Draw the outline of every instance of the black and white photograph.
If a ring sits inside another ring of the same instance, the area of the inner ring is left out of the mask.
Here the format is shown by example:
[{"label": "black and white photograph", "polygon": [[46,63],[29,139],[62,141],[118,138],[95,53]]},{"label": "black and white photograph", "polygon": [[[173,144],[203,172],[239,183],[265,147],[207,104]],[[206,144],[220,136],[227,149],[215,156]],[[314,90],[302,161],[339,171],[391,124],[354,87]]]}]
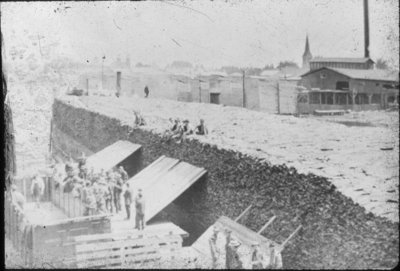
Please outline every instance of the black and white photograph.
[{"label": "black and white photograph", "polygon": [[141,1],[4,1],[0,2],[3,135],[3,150],[4,258],[4,269],[336,269],[340,270],[369,269],[392,270],[399,263],[399,0],[151,0]]}]

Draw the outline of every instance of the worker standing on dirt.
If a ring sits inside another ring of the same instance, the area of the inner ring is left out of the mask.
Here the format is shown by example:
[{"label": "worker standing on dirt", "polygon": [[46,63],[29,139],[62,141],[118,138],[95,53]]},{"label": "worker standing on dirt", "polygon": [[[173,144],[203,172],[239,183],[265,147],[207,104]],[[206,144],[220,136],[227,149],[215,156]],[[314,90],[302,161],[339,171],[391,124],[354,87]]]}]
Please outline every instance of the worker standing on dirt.
[{"label": "worker standing on dirt", "polygon": [[213,269],[217,268],[217,254],[219,254],[218,248],[217,247],[216,242],[218,238],[218,235],[219,231],[217,227],[215,225],[213,228],[213,232],[209,240],[210,247],[212,259],[212,267]]},{"label": "worker standing on dirt", "polygon": [[225,267],[229,269],[231,257],[230,249],[229,247],[229,243],[230,243],[232,238],[231,237],[231,230],[227,229],[225,231],[226,238],[225,249],[225,256],[226,254],[225,261]]},{"label": "worker standing on dirt", "polygon": [[144,89],[145,97],[146,98],[148,98],[149,93],[149,89],[147,85],[146,85]]},{"label": "worker standing on dirt", "polygon": [[263,269],[264,257],[260,250],[260,247],[258,242],[253,242],[252,245],[253,252],[252,253],[251,259],[252,269]]},{"label": "worker standing on dirt", "polygon": [[142,193],[142,189],[138,189],[138,194],[135,199],[135,211],[136,209],[135,229],[142,230],[144,229],[145,225],[144,219],[145,213],[145,202],[144,197]]},{"label": "worker standing on dirt", "polygon": [[233,239],[228,246],[230,251],[231,255],[229,263],[228,269],[243,269],[243,265],[239,255],[238,253],[238,249],[241,244],[241,243],[234,239]]},{"label": "worker standing on dirt", "polygon": [[43,196],[45,188],[45,185],[42,178],[37,174],[35,174],[33,179],[32,180],[31,189],[31,193],[33,196],[34,200],[36,203],[36,207],[40,208],[40,201],[42,196]]},{"label": "worker standing on dirt", "polygon": [[130,220],[130,216],[131,212],[130,210],[130,206],[132,202],[132,194],[129,185],[128,181],[125,185],[126,187],[125,191],[123,197],[124,195],[124,200],[127,216],[126,220]]},{"label": "worker standing on dirt", "polygon": [[265,268],[270,269],[281,269],[282,267],[282,260],[281,255],[279,249],[275,247],[274,243],[271,242],[270,245],[270,260],[269,265]]}]

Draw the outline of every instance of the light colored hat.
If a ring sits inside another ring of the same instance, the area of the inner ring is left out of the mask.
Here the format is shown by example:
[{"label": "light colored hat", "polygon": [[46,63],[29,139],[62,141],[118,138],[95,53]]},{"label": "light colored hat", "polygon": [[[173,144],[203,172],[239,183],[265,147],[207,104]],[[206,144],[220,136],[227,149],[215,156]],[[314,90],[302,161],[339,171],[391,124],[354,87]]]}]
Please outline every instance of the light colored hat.
[{"label": "light colored hat", "polygon": [[253,241],[251,245],[252,246],[259,246],[259,242],[255,241]]},{"label": "light colored hat", "polygon": [[12,190],[16,190],[17,188],[18,187],[14,184],[12,184],[11,187]]},{"label": "light colored hat", "polygon": [[238,247],[242,244],[235,239],[232,239],[230,243],[229,244],[230,246],[234,247]]}]

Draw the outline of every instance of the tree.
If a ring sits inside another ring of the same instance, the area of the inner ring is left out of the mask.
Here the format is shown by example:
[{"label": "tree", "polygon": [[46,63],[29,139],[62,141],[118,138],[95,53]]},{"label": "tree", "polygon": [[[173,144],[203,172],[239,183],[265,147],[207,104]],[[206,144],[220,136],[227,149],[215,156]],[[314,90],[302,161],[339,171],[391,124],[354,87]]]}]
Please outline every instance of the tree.
[{"label": "tree", "polygon": [[381,58],[377,59],[377,60],[375,65],[377,69],[381,69],[386,70],[388,69],[388,65],[387,61]]},{"label": "tree", "polygon": [[299,67],[295,62],[291,61],[281,61],[280,63],[279,61],[279,65],[278,63],[277,69],[280,69],[288,67],[299,68]]}]

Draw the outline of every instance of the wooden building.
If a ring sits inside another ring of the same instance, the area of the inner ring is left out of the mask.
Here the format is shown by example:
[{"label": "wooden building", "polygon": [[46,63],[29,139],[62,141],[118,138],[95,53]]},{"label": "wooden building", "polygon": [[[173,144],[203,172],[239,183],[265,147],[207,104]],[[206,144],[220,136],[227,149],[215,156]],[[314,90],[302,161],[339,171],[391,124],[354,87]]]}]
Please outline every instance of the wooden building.
[{"label": "wooden building", "polygon": [[323,68],[312,70],[302,75],[301,85],[307,90],[301,95],[303,96],[299,101],[299,113],[311,113],[317,110],[344,110],[348,109],[355,110],[373,110],[384,109],[393,104],[399,102],[399,93],[398,86],[399,78],[398,73],[384,70],[341,69],[335,68],[323,67]]},{"label": "wooden building", "polygon": [[374,65],[374,61],[372,61],[369,57],[359,58],[327,58],[317,57],[319,58],[314,58],[309,61],[310,70],[315,70],[319,69],[323,67],[337,68],[344,69],[361,69],[365,70],[369,69],[373,69]]}]

